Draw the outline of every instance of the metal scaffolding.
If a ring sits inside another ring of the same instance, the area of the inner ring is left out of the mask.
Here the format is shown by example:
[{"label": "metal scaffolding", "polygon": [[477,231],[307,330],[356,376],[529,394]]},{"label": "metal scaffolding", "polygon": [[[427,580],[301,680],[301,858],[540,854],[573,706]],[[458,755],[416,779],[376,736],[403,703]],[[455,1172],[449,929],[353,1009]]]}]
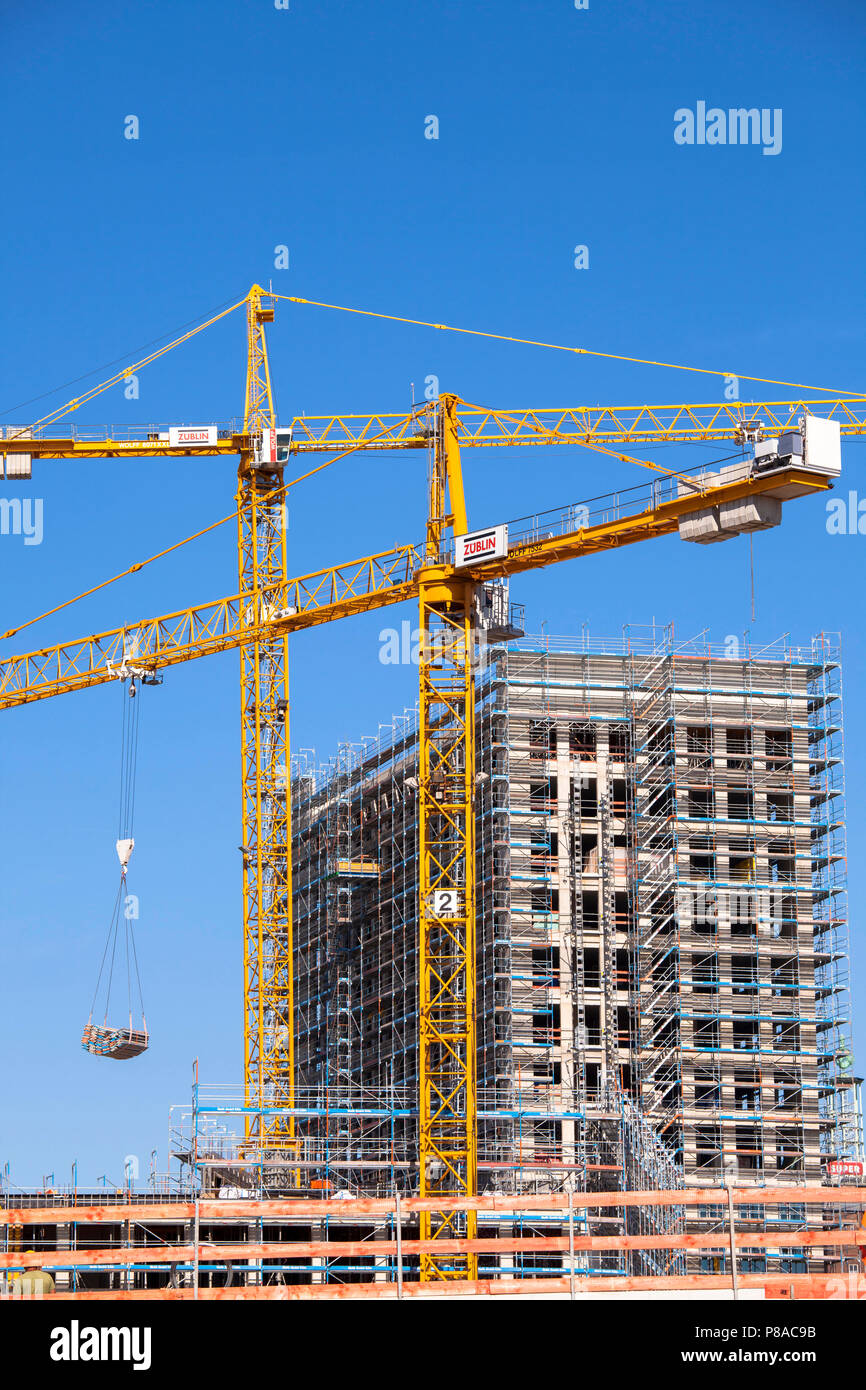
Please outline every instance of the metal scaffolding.
[{"label": "metal scaffolding", "polygon": [[[669,629],[609,641],[551,638],[485,641],[476,684],[476,943],[479,1190],[586,1190],[606,1171],[638,1188],[736,1180],[758,1184],[820,1182],[824,1160],[862,1152],[850,1030],[838,645],[825,635],[806,648],[677,642]],[[294,768],[294,857],[298,1086],[320,1097],[318,1113],[299,1120],[313,1167],[325,1136],[329,1158],[316,1180],[345,1183],[354,1144],[387,1139],[410,1192],[418,1166],[418,1118],[409,1099],[418,1081],[418,722],[411,710],[360,744],[344,746],[324,769],[301,757]],[[359,1116],[369,1104],[388,1113],[381,1131]],[[370,1190],[371,1170],[357,1169],[351,1191]],[[358,1114],[338,1114],[337,1094]],[[640,1268],[660,1268],[647,1253]]]}]

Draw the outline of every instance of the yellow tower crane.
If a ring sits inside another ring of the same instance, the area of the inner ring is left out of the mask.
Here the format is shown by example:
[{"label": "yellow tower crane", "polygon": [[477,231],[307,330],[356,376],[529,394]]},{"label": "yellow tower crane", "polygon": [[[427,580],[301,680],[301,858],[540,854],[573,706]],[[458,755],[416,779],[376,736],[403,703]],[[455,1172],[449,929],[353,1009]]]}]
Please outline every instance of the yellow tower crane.
[{"label": "yellow tower crane", "polygon": [[[246,1106],[266,1093],[274,1107],[286,1110],[288,1117],[273,1120],[273,1142],[292,1141],[294,1133],[294,1027],[293,988],[291,798],[288,787],[289,748],[288,634],[263,634],[258,630],[240,647],[243,838],[244,1085]],[[287,578],[286,509],[275,441],[275,420],[264,325],[275,318],[273,301],[256,285],[247,298],[248,357],[244,420],[245,447],[240,450],[237,501],[238,587],[257,611],[266,596],[283,587]]]},{"label": "yellow tower crane", "polygon": [[[476,1277],[475,1218],[460,1203],[477,1192],[475,1061],[475,740],[473,675],[480,589],[488,581],[665,535],[706,543],[779,522],[783,500],[827,490],[839,470],[839,437],[866,434],[866,397],[838,397],[768,402],[521,410],[488,410],[447,394],[405,415],[359,415],[295,418],[287,430],[277,429],[264,326],[274,318],[274,296],[255,285],[246,297],[248,360],[243,428],[171,427],[114,434],[94,429],[49,436],[39,427],[9,431],[0,445],[8,477],[27,478],[33,458],[237,455],[238,592],[232,596],[0,661],[0,709],[108,682],[129,671],[148,674],[211,653],[238,648],[241,662],[244,898],[244,1085],[251,1114],[267,1100],[268,1117],[248,1120],[248,1133],[275,1151],[294,1154],[294,1055],[288,639],[292,632],[407,600],[418,600],[420,620],[418,827],[420,1193],[429,1202],[422,1218],[422,1280]],[[430,453],[426,539],[295,578],[288,574],[284,469],[290,457],[415,449]],[[470,533],[461,470],[461,448],[578,444],[655,470],[650,485],[508,526]],[[755,456],[708,475],[676,474],[618,451],[635,443],[722,442],[754,447]]]}]

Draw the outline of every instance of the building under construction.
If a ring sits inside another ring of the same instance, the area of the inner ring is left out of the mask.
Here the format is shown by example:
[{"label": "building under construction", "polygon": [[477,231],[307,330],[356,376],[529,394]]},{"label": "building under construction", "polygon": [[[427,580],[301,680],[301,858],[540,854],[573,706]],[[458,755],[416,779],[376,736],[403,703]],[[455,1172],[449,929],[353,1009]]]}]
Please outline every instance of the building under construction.
[{"label": "building under construction", "polygon": [[[476,675],[477,1035],[479,1191],[593,1190],[607,1168],[614,1187],[704,1186],[726,1178],[758,1185],[821,1183],[825,1163],[862,1155],[850,1027],[839,643],[823,634],[805,648],[779,644],[757,651],[731,639],[721,651],[702,639],[678,644],[671,633],[627,633],[613,644],[581,639],[499,640],[504,626],[490,628]],[[326,768],[299,758],[294,779],[294,897],[298,1081],[301,1093],[323,1100],[303,1128],[313,1149],[327,1146],[330,1184],[357,1192],[393,1190],[397,1153],[407,1191],[415,1190],[418,1118],[397,1101],[418,1087],[417,832],[417,720],[410,711],[361,744],[344,746]],[[378,1127],[351,1118],[352,1108],[378,1105],[387,1116]]]},{"label": "building under construction", "polygon": [[[356,1229],[362,1246],[393,1219],[388,1275],[464,1284],[519,1273],[577,1276],[671,1277],[691,1260],[719,1259],[715,1192],[726,1182],[732,1276],[736,1277],[733,1206],[748,1202],[763,1270],[787,1273],[793,1249],[826,1273],[823,1181],[862,1151],[849,1021],[838,649],[823,636],[807,649],[724,647],[631,632],[619,643],[522,638],[505,590],[509,577],[669,535],[702,547],[781,524],[783,504],[827,491],[841,474],[841,436],[866,433],[859,399],[492,411],[447,392],[397,415],[299,417],[278,429],[264,332],[281,296],[256,285],[225,314],[246,305],[247,369],[242,422],[51,428],[83,403],[81,398],[3,436],[4,476],[29,481],[33,460],[237,456],[237,591],[225,598],[0,661],[0,707],[9,708],[110,682],[159,684],[167,667],[233,648],[241,657],[244,1052],[242,1093],[195,1095],[173,1130],[176,1259],[150,1248],[150,1264],[193,1262],[195,1293],[202,1266],[201,1205],[236,1200],[254,1223],[273,1215],[313,1221],[295,1242],[291,1278],[330,1279],[329,1227]],[[418,603],[418,707],[322,766],[289,753],[289,639],[304,629],[410,601]],[[362,450],[412,451],[428,465],[424,540],[290,578],[284,468],[305,453],[342,456]],[[460,449],[581,445],[651,469],[651,482],[471,532]],[[121,877],[105,958],[124,940],[128,997],[118,1025],[107,983],[102,1023],[92,1008],[81,1041],[97,1056],[126,1062],[149,1048],[132,933],[119,914],[131,849],[135,733],[124,723],[118,851]],[[86,1269],[76,1191],[71,1204],[5,1206],[7,1270],[36,1268],[27,1228],[71,1225],[65,1270]],[[714,471],[677,473],[616,452],[618,445],[731,444],[741,458]],[[280,1246],[261,1229],[245,1250],[249,1278],[286,1276]],[[151,1274],[112,1234],[111,1263],[135,1281]],[[343,1246],[339,1276],[356,1277],[350,1261],[364,1256]],[[151,355],[162,355],[216,321],[212,318]]]},{"label": "building under construction", "polygon": [[[455,1222],[456,1239],[476,1250],[479,1285],[574,1297],[576,1289],[610,1292],[750,1288],[766,1297],[857,1297],[862,1188],[833,1192],[835,1175],[861,1173],[862,1129],[851,1040],[845,866],[841,674],[838,641],[824,633],[805,647],[676,642],[671,632],[626,631],[621,640],[521,639],[503,587],[487,590],[475,673],[477,758],[475,784],[478,1197],[452,1199],[476,1220]],[[245,1297],[330,1296],[328,1287],[357,1284],[359,1297],[416,1293],[425,1245],[419,1131],[418,720],[411,710],[323,766],[301,754],[292,770],[297,1084],[289,1107],[279,1095],[200,1086],[171,1116],[170,1149],[180,1171],[114,1192],[5,1192],[3,1265],[24,1280],[50,1270],[58,1296]]]},{"label": "building under construction", "polygon": [[[851,1042],[845,868],[841,674],[838,642],[824,633],[805,648],[780,644],[758,651],[632,630],[619,641],[517,639],[497,590],[488,599],[476,679],[478,1195],[461,1203],[475,1212],[478,1285],[506,1293],[531,1287],[550,1295],[742,1290],[766,1297],[857,1297],[862,1188],[833,1191],[834,1174],[861,1172],[862,1128]],[[1,1213],[11,1293],[50,1272],[59,1297],[328,1297],[353,1284],[362,1297],[421,1296],[424,1197],[419,1197],[418,722],[411,710],[321,767],[301,755],[292,774],[297,1083],[290,1111],[277,1096],[200,1086],[171,1116],[170,1148],[180,1173],[115,1192],[7,1192]]]}]

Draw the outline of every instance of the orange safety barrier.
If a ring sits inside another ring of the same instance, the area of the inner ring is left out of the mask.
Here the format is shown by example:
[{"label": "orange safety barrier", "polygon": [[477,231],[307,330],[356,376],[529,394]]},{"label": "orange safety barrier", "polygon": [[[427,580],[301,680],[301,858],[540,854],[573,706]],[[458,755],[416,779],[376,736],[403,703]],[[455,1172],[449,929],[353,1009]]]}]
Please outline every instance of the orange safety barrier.
[{"label": "orange safety barrier", "polygon": [[[41,1206],[30,1208],[0,1208],[0,1225],[65,1224],[70,1222],[179,1221],[194,1219],[197,1210],[200,1220],[282,1218],[289,1221],[339,1215],[345,1219],[393,1216],[395,1199],[358,1197],[346,1199],[325,1198],[247,1199],[230,1200],[204,1199],[198,1201]],[[439,1196],[434,1199],[401,1195],[401,1209],[406,1216],[424,1211],[475,1210],[481,1213],[561,1213],[567,1218],[569,1193],[539,1194],[484,1194],[476,1196]],[[703,1204],[717,1204],[727,1199],[727,1188],[719,1185],[693,1188],[570,1194],[574,1211],[623,1207],[690,1207]],[[840,1205],[866,1208],[866,1186],[787,1185],[736,1187],[732,1188],[733,1205]]]},{"label": "orange safety barrier", "polygon": [[[220,1288],[60,1292],[52,1295],[52,1300],[79,1301],[262,1301],[435,1299],[451,1297],[570,1297],[572,1280],[567,1276],[551,1277],[422,1283],[379,1283],[242,1286]],[[739,1288],[762,1290],[767,1300],[866,1299],[866,1277],[835,1275],[739,1275]],[[731,1279],[715,1275],[645,1277],[583,1277],[575,1281],[578,1301],[582,1293],[611,1295],[635,1292],[667,1294],[695,1290],[725,1294],[731,1291]]]},{"label": "orange safety barrier", "polygon": [[[397,1255],[397,1241],[377,1240],[373,1248],[369,1240],[343,1240],[329,1232],[329,1240],[299,1240],[257,1243],[236,1241],[221,1245],[212,1242],[196,1245],[145,1244],[107,1249],[82,1249],[0,1254],[0,1269],[54,1269],[99,1266],[124,1266],[135,1263],[160,1264],[231,1261],[236,1264],[267,1258],[326,1258],[332,1261],[342,1258],[381,1258]],[[570,1250],[569,1236],[520,1237],[491,1235],[474,1239],[401,1240],[403,1256],[433,1253],[444,1255],[469,1253],[484,1254],[564,1254]],[[708,1233],[654,1233],[649,1235],[573,1236],[574,1251],[668,1250],[727,1250],[730,1239],[724,1230]],[[788,1248],[857,1247],[863,1236],[859,1230],[851,1228],[788,1232],[735,1233],[735,1246],[749,1249],[783,1244]]]}]

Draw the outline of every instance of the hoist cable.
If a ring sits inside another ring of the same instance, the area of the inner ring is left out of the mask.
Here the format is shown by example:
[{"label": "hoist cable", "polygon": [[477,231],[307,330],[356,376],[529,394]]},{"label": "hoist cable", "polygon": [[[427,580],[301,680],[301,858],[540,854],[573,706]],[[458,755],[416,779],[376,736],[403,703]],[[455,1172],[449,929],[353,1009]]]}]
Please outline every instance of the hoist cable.
[{"label": "hoist cable", "polygon": [[[139,714],[140,689],[136,686],[136,678],[132,676],[129,695],[125,695],[122,712],[120,789],[119,802],[118,839],[132,838],[133,833],[140,719]],[[135,690],[135,695],[130,694]]]},{"label": "hoist cable", "polygon": [[[131,919],[127,919],[128,929],[128,937],[129,941],[128,948],[131,947],[132,958],[134,966],[137,985],[140,1010],[143,1024],[145,1020],[142,988],[135,941],[135,934],[131,924]],[[130,1015],[131,1013],[131,985],[130,987]]]},{"label": "hoist cable", "polygon": [[[115,899],[90,1011],[90,1022],[105,979],[105,1009],[103,1023],[107,1028],[115,971],[120,969],[119,951],[124,952],[125,958],[129,1027],[132,1028],[133,999],[133,970],[135,978],[141,1015],[144,1021],[143,992],[131,917],[124,912],[123,940],[121,944],[121,911],[126,896],[127,878],[126,866],[121,864],[120,881]],[[122,697],[119,804],[118,815],[118,843],[133,837],[140,724],[140,691],[135,677],[131,677],[128,691],[124,680],[121,684]]]},{"label": "hoist cable", "polygon": [[108,1013],[110,1005],[114,970],[117,949],[120,899],[125,884],[122,876],[114,912],[111,931],[111,947],[110,966],[106,992],[104,1023],[108,1025]]},{"label": "hoist cable", "polygon": [[[103,952],[90,1009],[90,1018],[92,1019],[94,1009],[96,1005],[102,978],[104,971],[109,948],[112,942],[113,930],[116,924],[119,907],[120,898],[124,885],[122,879],[118,889],[110,925]],[[106,1016],[107,1014],[108,999],[106,999]]]}]

